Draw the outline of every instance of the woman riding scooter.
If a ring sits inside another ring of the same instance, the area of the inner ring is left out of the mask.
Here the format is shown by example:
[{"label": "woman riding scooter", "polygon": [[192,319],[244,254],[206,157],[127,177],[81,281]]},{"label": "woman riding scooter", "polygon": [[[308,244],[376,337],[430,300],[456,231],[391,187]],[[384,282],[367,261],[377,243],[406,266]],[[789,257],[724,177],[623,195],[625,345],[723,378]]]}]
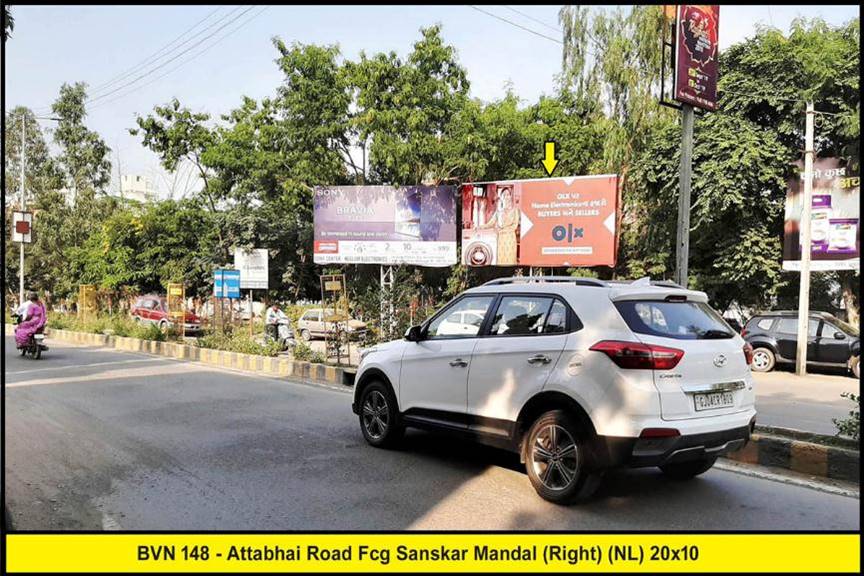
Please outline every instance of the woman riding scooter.
[{"label": "woman riding scooter", "polygon": [[[25,313],[22,317],[22,321],[15,327],[15,334],[16,346],[20,349],[25,349],[32,345],[31,339],[38,333],[41,333],[47,321],[47,315],[44,306],[35,292],[29,292],[28,297],[29,304]],[[44,349],[40,342],[39,344],[40,348]]]}]

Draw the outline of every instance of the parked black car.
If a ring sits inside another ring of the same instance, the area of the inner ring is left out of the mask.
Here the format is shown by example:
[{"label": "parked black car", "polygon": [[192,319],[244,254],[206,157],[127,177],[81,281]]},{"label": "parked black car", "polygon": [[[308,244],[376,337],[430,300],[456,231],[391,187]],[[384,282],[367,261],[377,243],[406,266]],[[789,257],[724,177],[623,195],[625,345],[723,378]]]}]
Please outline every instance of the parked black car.
[{"label": "parked black car", "polygon": [[[777,311],[756,314],[746,324],[741,333],[742,337],[754,347],[753,360],[751,366],[753,371],[764,372],[770,371],[779,363],[794,363],[796,359],[798,311]],[[856,378],[860,378],[859,364],[860,352],[859,328],[824,312],[811,312],[808,333],[807,359],[808,365],[838,367],[846,367]]]}]

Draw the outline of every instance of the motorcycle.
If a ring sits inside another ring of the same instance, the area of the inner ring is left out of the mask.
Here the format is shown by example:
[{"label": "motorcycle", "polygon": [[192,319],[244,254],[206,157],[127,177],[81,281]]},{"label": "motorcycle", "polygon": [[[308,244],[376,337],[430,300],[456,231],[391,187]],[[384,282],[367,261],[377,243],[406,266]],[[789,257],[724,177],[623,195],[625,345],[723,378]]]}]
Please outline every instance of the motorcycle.
[{"label": "motorcycle", "polygon": [[[48,347],[44,343],[45,338],[44,331],[44,327],[42,327],[29,337],[28,341],[22,346],[17,347],[22,357],[30,354],[35,359],[40,359],[43,351],[47,351]],[[13,316],[16,326],[22,322],[22,318],[17,314]]]},{"label": "motorcycle", "polygon": [[[268,325],[264,335],[267,342],[277,342],[280,347],[280,350],[284,351],[292,349],[296,346],[296,342],[293,331],[291,328],[289,319],[280,320],[276,325]],[[276,333],[274,337],[273,331],[274,327]]]}]

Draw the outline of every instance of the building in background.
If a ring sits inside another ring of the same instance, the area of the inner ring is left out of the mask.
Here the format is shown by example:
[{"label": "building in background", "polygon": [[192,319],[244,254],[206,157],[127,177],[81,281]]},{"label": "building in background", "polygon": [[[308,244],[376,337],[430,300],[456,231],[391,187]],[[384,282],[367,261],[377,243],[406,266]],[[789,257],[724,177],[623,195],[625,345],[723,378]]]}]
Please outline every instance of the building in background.
[{"label": "building in background", "polygon": [[142,203],[154,201],[157,197],[157,192],[152,186],[148,178],[144,176],[131,174],[125,174],[121,176],[120,196],[125,200],[130,200]]}]

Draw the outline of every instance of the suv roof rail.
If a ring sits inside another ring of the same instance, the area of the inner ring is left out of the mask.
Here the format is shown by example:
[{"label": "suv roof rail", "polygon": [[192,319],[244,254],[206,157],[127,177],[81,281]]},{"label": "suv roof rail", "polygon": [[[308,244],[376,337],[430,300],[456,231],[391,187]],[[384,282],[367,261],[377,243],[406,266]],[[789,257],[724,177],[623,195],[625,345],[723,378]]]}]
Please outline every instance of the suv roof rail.
[{"label": "suv roof rail", "polygon": [[607,283],[602,280],[590,278],[565,276],[516,276],[507,278],[501,278],[489,281],[482,285],[487,286],[535,282],[540,283],[571,283],[583,286],[606,287]]},{"label": "suv roof rail", "polygon": [[[685,289],[685,288],[673,281],[669,280],[651,280],[649,285],[654,286],[665,287],[670,288]],[[611,280],[606,283],[618,286],[623,286],[632,285],[641,280],[644,284],[646,281],[642,279],[638,280]]]}]

